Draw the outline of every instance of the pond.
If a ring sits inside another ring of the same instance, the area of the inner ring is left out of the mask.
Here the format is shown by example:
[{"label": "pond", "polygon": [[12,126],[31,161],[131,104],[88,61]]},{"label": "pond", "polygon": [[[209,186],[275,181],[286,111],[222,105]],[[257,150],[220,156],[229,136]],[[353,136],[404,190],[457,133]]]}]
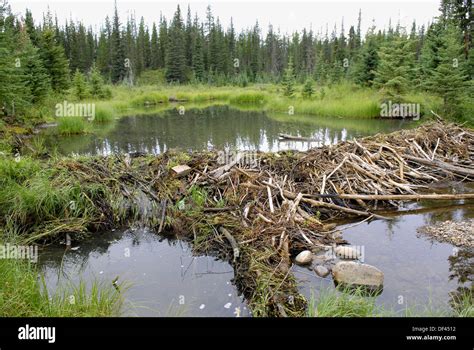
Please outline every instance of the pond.
[{"label": "pond", "polygon": [[[48,288],[54,290],[62,282],[97,279],[109,283],[116,277],[131,284],[126,293],[125,315],[152,316],[252,316],[244,300],[233,283],[233,269],[228,263],[206,256],[194,256],[187,242],[171,238],[163,238],[144,229],[129,229],[124,231],[106,232],[81,244],[77,249],[65,252],[64,246],[47,247],[40,257]],[[121,152],[144,152],[158,154],[170,149],[193,150],[224,149],[275,151],[294,149],[301,150],[360,137],[412,127],[414,123],[407,120],[331,119],[306,116],[268,115],[263,112],[235,110],[225,106],[217,106],[204,109],[190,109],[181,116],[176,108],[158,114],[136,115],[121,118],[110,124],[97,125],[93,134],[64,137],[55,135],[54,127],[43,132],[47,147],[56,148],[62,154],[106,155]],[[431,303],[433,307],[446,304],[449,300],[449,293],[472,281],[474,252],[470,249],[456,250],[451,244],[434,242],[417,234],[418,227],[447,219],[464,220],[474,217],[474,205],[456,206],[451,203],[414,203],[404,209],[410,210],[390,221],[378,220],[357,225],[341,224],[344,237],[350,244],[364,247],[364,261],[381,269],[385,275],[384,291],[377,298],[377,304],[396,310]],[[293,271],[299,283],[301,293],[309,297],[324,288],[334,288],[331,277],[320,278],[310,269],[293,265]],[[278,139],[280,133],[311,138],[317,141],[297,141],[283,142]]]},{"label": "pond", "polygon": [[71,250],[66,251],[64,247],[59,245],[46,248],[39,256],[39,265],[44,273],[46,284],[51,292],[59,286],[66,286],[71,283],[98,281],[110,285],[117,276],[119,282],[125,282],[124,294],[126,298],[123,312],[123,316],[160,316],[164,317],[187,316],[217,316],[234,317],[238,314],[242,317],[250,315],[245,302],[232,283],[234,273],[231,265],[209,256],[196,256],[192,254],[191,247],[185,241],[161,237],[143,228],[133,228],[126,230],[120,230],[99,234],[95,237],[82,242]]},{"label": "pond", "polygon": [[[158,154],[170,149],[195,150],[222,149],[227,148],[241,150],[277,151],[291,149],[304,150],[322,145],[334,144],[340,141],[371,135],[382,132],[386,133],[413,125],[412,121],[400,119],[356,119],[322,118],[308,116],[268,115],[264,112],[242,111],[225,106],[216,106],[203,109],[191,109],[181,116],[178,109],[171,109],[158,114],[134,115],[120,118],[113,123],[94,124],[94,132],[86,135],[62,136],[55,135],[55,128],[49,128],[43,131],[48,148],[56,148],[60,154],[73,154],[107,155],[113,153],[144,152]],[[279,133],[308,138],[316,141],[279,141]]]}]

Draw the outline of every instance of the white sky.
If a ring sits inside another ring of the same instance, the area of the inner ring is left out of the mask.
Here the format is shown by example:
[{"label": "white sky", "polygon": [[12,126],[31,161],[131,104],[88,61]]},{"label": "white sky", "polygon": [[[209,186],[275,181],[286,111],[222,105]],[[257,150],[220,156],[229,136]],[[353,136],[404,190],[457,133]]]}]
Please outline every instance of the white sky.
[{"label": "white sky", "polygon": [[[123,24],[128,13],[134,13],[138,19],[143,16],[147,24],[159,21],[160,12],[170,20],[179,3],[185,20],[188,4],[190,4],[193,17],[196,11],[200,19],[204,21],[206,7],[210,3],[214,17],[219,17],[222,24],[227,27],[232,16],[235,28],[239,31],[244,28],[250,28],[257,19],[264,34],[270,22],[276,31],[279,27],[282,33],[290,33],[294,31],[312,27],[315,32],[321,31],[325,32],[327,23],[330,33],[336,23],[339,30],[342,19],[344,18],[345,33],[348,32],[350,25],[357,25],[358,10],[362,9],[362,33],[366,31],[374,18],[377,28],[388,27],[389,19],[394,26],[398,21],[409,30],[414,18],[419,25],[431,22],[438,14],[439,0],[379,0],[359,1],[343,0],[327,1],[313,0],[292,2],[288,1],[245,0],[241,1],[230,0],[204,1],[185,1],[141,0],[137,1],[123,0],[118,0],[119,15]],[[36,22],[42,19],[42,13],[47,11],[48,5],[53,15],[57,14],[60,24],[64,24],[65,19],[71,18],[83,21],[87,26],[91,25],[97,29],[104,21],[106,15],[113,16],[114,0],[31,0],[27,1],[19,0],[9,0],[13,13],[24,14],[25,8],[31,9]]]}]

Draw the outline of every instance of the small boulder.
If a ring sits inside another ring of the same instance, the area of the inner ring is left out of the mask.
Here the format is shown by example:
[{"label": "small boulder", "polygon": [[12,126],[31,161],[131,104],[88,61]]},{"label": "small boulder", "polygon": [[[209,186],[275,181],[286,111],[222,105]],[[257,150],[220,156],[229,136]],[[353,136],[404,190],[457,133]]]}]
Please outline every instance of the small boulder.
[{"label": "small boulder", "polygon": [[329,273],[330,272],[329,269],[322,265],[319,265],[315,267],[314,270],[317,275],[323,278],[327,276]]},{"label": "small boulder", "polygon": [[334,251],[337,257],[344,259],[352,260],[359,259],[361,255],[360,254],[355,248],[348,246],[337,246]]},{"label": "small boulder", "polygon": [[373,266],[367,264],[363,264],[355,262],[341,261],[336,264],[332,270],[333,277],[336,283],[341,283],[353,286],[363,286],[377,290],[382,288],[384,279],[384,275],[382,271]]},{"label": "small boulder", "polygon": [[296,256],[295,261],[295,263],[299,265],[306,265],[312,262],[313,255],[311,251],[307,250],[301,252]]}]

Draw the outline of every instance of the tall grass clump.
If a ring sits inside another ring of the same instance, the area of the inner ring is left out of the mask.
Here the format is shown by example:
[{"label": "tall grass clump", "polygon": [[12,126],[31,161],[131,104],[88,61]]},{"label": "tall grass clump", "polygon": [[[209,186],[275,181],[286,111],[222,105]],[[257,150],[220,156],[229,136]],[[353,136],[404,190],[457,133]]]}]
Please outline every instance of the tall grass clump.
[{"label": "tall grass clump", "polygon": [[114,120],[114,112],[113,108],[109,105],[97,105],[95,113],[94,122],[99,123],[101,123],[110,122]]},{"label": "tall grass clump", "polygon": [[375,304],[375,297],[365,296],[362,289],[351,290],[339,288],[333,291],[329,290],[322,290],[317,301],[314,296],[311,297],[308,306],[308,317],[371,317],[380,315],[381,311]]},{"label": "tall grass clump", "polygon": [[[85,226],[93,220],[98,220],[101,212],[94,203],[103,201],[110,196],[104,185],[95,183],[81,184],[68,174],[66,170],[54,169],[54,164],[41,165],[38,161],[23,157],[18,160],[7,158],[0,158],[0,224],[10,224],[18,234],[26,234],[25,239],[31,240],[35,238],[47,238],[49,232],[52,237],[61,230],[65,232],[78,232],[85,231]],[[30,235],[35,231],[35,236]]]},{"label": "tall grass clump", "polygon": [[446,304],[435,305],[431,298],[424,304],[413,304],[397,311],[381,306],[376,305],[376,296],[367,294],[362,287],[357,288],[345,287],[339,287],[334,290],[326,289],[321,290],[317,299],[313,294],[308,303],[307,315],[310,317],[474,317],[474,298],[471,291],[466,291],[451,300],[450,305]]},{"label": "tall grass clump", "polygon": [[33,263],[23,260],[0,259],[0,304],[0,317],[84,317],[119,316],[123,302],[123,297],[111,284],[107,286],[95,281],[91,285],[88,289],[83,281],[76,285],[70,285],[51,295],[48,293],[43,279],[38,277],[38,272]]},{"label": "tall grass clump", "polygon": [[87,121],[82,117],[62,117],[58,119],[57,132],[61,135],[67,135],[82,134],[87,132]]},{"label": "tall grass clump", "polygon": [[162,103],[168,103],[169,101],[168,97],[166,94],[155,92],[146,92],[134,97],[131,101],[131,105],[137,107],[141,107],[149,105],[154,105]]},{"label": "tall grass clump", "polygon": [[264,104],[268,99],[268,95],[264,93],[256,91],[248,91],[246,92],[242,92],[231,96],[230,99],[230,103],[233,104]]}]

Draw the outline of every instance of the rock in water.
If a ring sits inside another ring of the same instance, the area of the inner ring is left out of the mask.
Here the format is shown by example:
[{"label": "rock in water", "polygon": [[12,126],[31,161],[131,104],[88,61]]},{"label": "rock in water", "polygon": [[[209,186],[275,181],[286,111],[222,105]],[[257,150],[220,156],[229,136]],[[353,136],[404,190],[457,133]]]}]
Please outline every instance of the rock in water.
[{"label": "rock in water", "polygon": [[295,260],[296,264],[301,265],[306,265],[312,262],[312,252],[308,250],[306,250],[301,252],[296,256]]},{"label": "rock in water", "polygon": [[317,275],[324,278],[325,277],[329,274],[329,270],[324,266],[320,265],[318,265],[314,270]]},{"label": "rock in water", "polygon": [[341,283],[353,286],[364,286],[375,291],[381,289],[383,285],[384,275],[382,271],[371,265],[354,262],[341,261],[336,264],[332,270],[332,274],[334,279],[337,283]]},{"label": "rock in water", "polygon": [[334,251],[335,253],[339,258],[353,260],[358,259],[360,258],[360,254],[355,248],[347,246],[337,246]]}]

